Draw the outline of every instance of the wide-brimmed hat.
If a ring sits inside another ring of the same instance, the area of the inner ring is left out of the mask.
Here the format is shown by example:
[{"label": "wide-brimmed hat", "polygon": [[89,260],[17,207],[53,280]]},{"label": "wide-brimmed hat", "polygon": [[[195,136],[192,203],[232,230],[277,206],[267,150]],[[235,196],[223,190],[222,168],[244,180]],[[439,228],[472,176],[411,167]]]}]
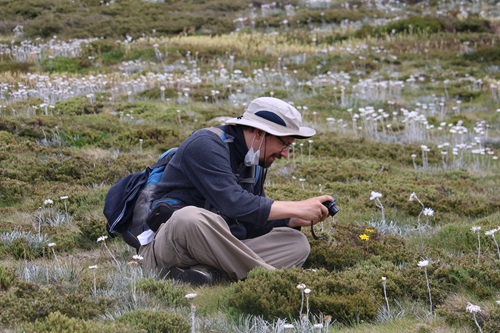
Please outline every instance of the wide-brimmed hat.
[{"label": "wide-brimmed hat", "polygon": [[260,97],[255,99],[251,102],[242,116],[236,118],[232,118],[226,121],[226,124],[239,125],[244,125],[259,129],[274,136],[292,136],[298,138],[309,138],[317,132],[311,128],[301,126],[302,121],[302,117],[300,113],[296,108],[280,99],[269,97]]}]

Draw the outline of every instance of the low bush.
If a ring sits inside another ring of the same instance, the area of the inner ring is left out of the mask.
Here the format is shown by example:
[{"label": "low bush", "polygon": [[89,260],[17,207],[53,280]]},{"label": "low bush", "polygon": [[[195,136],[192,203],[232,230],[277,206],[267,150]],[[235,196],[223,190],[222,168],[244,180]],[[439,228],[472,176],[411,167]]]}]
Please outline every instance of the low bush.
[{"label": "low bush", "polygon": [[60,114],[70,116],[90,114],[98,114],[102,112],[103,104],[99,102],[91,103],[88,98],[84,97],[75,97],[70,99],[56,103],[55,108]]},{"label": "low bush", "polygon": [[45,319],[35,321],[34,323],[24,323],[18,326],[18,332],[35,333],[112,333],[116,332],[127,333],[147,333],[148,331],[134,327],[130,327],[124,324],[113,322],[88,321],[77,318],[72,318],[63,314],[58,311],[50,313]]},{"label": "low bush", "polygon": [[394,29],[398,33],[426,33],[433,34],[439,32],[443,30],[444,26],[443,22],[438,18],[417,16],[413,16],[406,19],[403,19],[396,22],[388,24],[385,28],[386,33],[391,33]]},{"label": "low bush", "polygon": [[[262,316],[267,320],[278,318],[284,319],[293,318],[299,318],[300,310],[313,316],[321,314],[332,315],[333,319],[343,324],[353,324],[362,320],[365,321],[373,319],[376,315],[380,302],[375,298],[366,281],[359,279],[354,283],[350,279],[343,277],[341,273],[334,273],[323,270],[306,271],[295,269],[268,271],[261,269],[255,269],[250,273],[245,281],[237,283],[228,298],[229,305],[238,311],[249,314]],[[301,283],[312,291],[307,296],[307,300],[302,301],[302,291],[296,288]]]},{"label": "low bush", "polygon": [[188,302],[185,296],[187,292],[185,287],[181,285],[174,285],[171,280],[158,280],[150,278],[151,279],[142,279],[138,281],[136,287],[138,291],[142,291],[150,294],[154,297],[158,298],[163,304],[170,306],[187,306]]},{"label": "low bush", "polygon": [[191,326],[184,318],[179,315],[165,311],[141,310],[127,313],[121,316],[117,321],[121,323],[125,323],[129,326],[135,327],[138,329],[143,329],[150,333],[164,332],[179,333],[186,333],[190,331]]},{"label": "low bush", "polygon": [[0,292],[9,289],[12,284],[17,280],[17,278],[14,271],[0,264]]},{"label": "low bush", "polygon": [[88,294],[70,293],[64,292],[56,287],[44,287],[33,283],[18,281],[10,285],[6,291],[0,291],[0,306],[3,310],[0,313],[0,323],[4,324],[8,324],[24,322],[32,322],[46,318],[50,313],[58,311],[69,317],[84,319],[91,319],[96,317],[103,313],[110,304],[110,300],[93,300],[89,299]]},{"label": "low bush", "polygon": [[475,51],[463,54],[463,58],[466,60],[475,62],[484,63],[498,64],[500,61],[500,46],[495,46],[491,47],[486,47],[478,49]]}]

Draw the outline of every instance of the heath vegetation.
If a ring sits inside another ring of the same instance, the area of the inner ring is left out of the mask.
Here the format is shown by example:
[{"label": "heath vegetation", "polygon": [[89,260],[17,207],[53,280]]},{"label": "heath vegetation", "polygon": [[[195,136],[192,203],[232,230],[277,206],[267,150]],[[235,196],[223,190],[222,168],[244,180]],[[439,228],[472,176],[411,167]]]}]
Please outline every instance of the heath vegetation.
[{"label": "heath vegetation", "polygon": [[[457,332],[498,332],[500,328],[500,165],[500,6],[494,0],[369,0],[209,1],[129,0],[0,0],[0,255],[0,330],[8,332]],[[341,212],[311,229],[303,228],[311,243],[311,253],[304,268],[272,271],[254,269],[245,281],[195,288],[171,280],[160,280],[140,266],[141,257],[121,240],[107,237],[102,209],[106,192],[117,179],[152,164],[164,150],[178,145],[196,129],[223,123],[226,118],[241,115],[247,102],[258,96],[273,96],[292,102],[303,115],[304,121],[319,133],[313,139],[294,142],[288,159],[279,160],[268,170],[267,195],[277,199],[301,199],[319,193],[334,194]]]}]

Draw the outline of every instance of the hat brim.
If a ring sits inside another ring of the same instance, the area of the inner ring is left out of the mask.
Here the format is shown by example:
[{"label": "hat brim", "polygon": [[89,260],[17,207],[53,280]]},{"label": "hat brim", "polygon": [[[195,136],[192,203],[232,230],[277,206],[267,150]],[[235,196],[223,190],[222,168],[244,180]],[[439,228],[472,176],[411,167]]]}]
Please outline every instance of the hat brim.
[{"label": "hat brim", "polygon": [[262,122],[242,117],[237,117],[226,120],[225,124],[234,125],[243,125],[259,129],[263,131],[272,135],[279,136],[290,136],[301,139],[310,137],[314,136],[317,132],[313,129],[308,127],[301,127],[297,130],[289,129],[283,126],[270,122]]}]

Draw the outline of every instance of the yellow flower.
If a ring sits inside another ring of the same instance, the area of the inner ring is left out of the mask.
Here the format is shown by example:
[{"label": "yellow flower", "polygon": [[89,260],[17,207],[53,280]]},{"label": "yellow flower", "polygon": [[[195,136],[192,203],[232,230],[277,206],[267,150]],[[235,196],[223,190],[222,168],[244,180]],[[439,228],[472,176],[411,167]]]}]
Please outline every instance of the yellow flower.
[{"label": "yellow flower", "polygon": [[375,230],[370,228],[366,228],[365,231],[367,233],[374,233],[375,231]]},{"label": "yellow flower", "polygon": [[365,235],[367,234],[363,234],[359,236],[361,240],[368,241],[370,237],[371,236]]}]

